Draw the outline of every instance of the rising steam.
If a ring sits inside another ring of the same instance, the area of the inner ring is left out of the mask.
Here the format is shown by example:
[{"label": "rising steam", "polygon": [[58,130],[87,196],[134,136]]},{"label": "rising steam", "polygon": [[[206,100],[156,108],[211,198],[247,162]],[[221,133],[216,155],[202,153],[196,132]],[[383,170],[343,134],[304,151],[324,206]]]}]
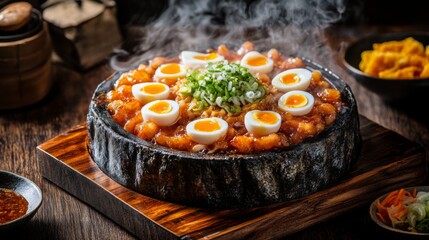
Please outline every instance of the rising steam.
[{"label": "rising steam", "polygon": [[118,70],[126,70],[120,67],[132,68],[142,62],[159,55],[177,54],[183,50],[202,50],[210,48],[214,48],[223,43],[233,50],[245,41],[253,41],[258,50],[268,50],[272,48],[278,48],[283,54],[304,57],[312,56],[314,61],[321,62],[326,58],[327,51],[324,42],[324,30],[331,25],[339,21],[343,18],[346,11],[347,0],[292,0],[282,1],[278,0],[242,1],[216,1],[206,0],[178,1],[170,0],[168,8],[154,21],[141,28],[142,34],[142,39],[132,58],[122,63],[112,57],[112,67]]}]

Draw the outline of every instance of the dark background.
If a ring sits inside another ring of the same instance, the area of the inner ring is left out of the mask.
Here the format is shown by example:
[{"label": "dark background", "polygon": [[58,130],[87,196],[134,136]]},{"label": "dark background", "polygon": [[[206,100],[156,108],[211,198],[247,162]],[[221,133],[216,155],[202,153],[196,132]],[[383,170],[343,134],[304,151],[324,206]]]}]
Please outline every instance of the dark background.
[{"label": "dark background", "polygon": [[[429,5],[429,1],[423,0],[409,0],[403,1],[379,0],[344,0],[346,7],[346,11],[343,17],[337,24],[380,24],[387,25],[410,24],[418,24],[429,23],[429,14],[428,9]],[[117,8],[118,20],[122,27],[129,25],[143,25],[154,20],[168,7],[169,0],[116,0]],[[40,9],[41,4],[47,0],[25,0],[31,3],[36,7]],[[218,18],[222,18],[222,10],[214,9],[206,14],[212,14]],[[0,7],[12,2],[15,2],[19,0],[0,0]],[[247,4],[251,4],[256,1],[250,0],[239,0]],[[314,0],[303,0],[310,4],[319,2]],[[277,2],[298,1],[296,0],[283,0]],[[213,0],[215,5],[221,0]],[[186,3],[187,1],[182,0],[176,2]],[[238,1],[228,1],[231,2],[240,2]]]},{"label": "dark background", "polygon": [[[423,0],[409,0],[403,1],[379,0],[344,0],[347,7],[346,12],[339,24],[384,24],[388,25],[409,24],[418,24],[429,23],[429,14],[428,9],[429,5],[429,1]],[[136,0],[117,0],[119,22],[123,25],[128,24],[144,24],[150,22],[155,19],[162,11],[168,7],[168,0],[150,0],[146,1]],[[310,0],[303,0],[309,3],[318,2]],[[247,0],[246,3],[251,4],[253,0]],[[221,13],[215,13],[216,16],[221,16]],[[213,1],[218,3],[218,0]]]}]

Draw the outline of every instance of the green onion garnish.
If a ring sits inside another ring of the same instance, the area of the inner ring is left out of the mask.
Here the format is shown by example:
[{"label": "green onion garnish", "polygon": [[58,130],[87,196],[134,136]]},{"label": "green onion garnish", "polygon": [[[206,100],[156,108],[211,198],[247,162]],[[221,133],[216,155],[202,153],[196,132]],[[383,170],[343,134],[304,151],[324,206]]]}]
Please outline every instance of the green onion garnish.
[{"label": "green onion garnish", "polygon": [[251,73],[250,74],[246,68],[234,63],[228,63],[209,63],[205,70],[195,70],[188,74],[186,78],[185,84],[182,85],[179,91],[182,95],[191,96],[196,100],[196,105],[192,105],[192,110],[197,111],[207,108],[209,106],[218,106],[233,114],[241,111],[242,106],[259,100],[265,95],[266,90]]}]

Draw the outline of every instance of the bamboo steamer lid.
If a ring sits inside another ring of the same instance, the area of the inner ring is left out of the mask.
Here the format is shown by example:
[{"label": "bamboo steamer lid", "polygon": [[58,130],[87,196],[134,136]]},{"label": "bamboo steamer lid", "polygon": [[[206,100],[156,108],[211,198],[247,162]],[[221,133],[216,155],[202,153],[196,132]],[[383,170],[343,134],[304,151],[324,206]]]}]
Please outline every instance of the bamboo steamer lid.
[{"label": "bamboo steamer lid", "polygon": [[39,11],[33,9],[31,19],[26,25],[19,29],[8,32],[0,37],[0,109],[10,109],[17,108],[32,104],[40,100],[46,96],[50,89],[52,84],[52,65],[51,58],[52,48],[50,38],[48,32],[48,25],[44,22]]}]

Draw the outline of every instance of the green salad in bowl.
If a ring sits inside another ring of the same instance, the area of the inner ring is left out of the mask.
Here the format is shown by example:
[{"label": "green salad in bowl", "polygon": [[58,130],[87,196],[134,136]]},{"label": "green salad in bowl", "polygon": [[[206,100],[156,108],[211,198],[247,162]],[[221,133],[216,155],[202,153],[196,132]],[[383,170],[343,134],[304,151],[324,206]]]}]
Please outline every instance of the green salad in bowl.
[{"label": "green salad in bowl", "polygon": [[401,232],[419,236],[429,236],[429,187],[413,187],[409,188],[404,188],[390,192],[378,198],[371,204],[370,211],[371,218],[379,225],[386,229],[397,232]]}]

